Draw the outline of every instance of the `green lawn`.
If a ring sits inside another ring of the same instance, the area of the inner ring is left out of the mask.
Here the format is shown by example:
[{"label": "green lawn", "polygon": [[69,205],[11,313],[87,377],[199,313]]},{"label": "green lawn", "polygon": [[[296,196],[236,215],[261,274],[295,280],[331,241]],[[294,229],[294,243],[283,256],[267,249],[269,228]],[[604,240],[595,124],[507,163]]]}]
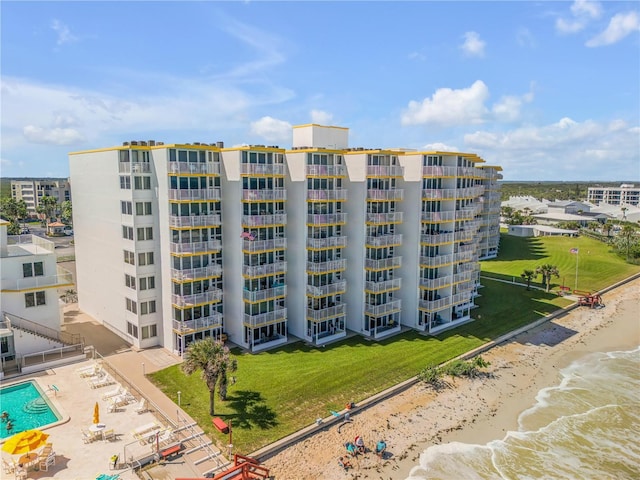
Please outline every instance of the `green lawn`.
[{"label": "green lawn", "polygon": [[[298,343],[271,351],[253,355],[234,352],[238,361],[237,383],[230,387],[227,402],[220,402],[216,396],[216,415],[232,421],[234,446],[238,452],[247,453],[311,424],[316,418],[330,415],[329,410],[341,410],[348,401],[358,401],[411,377],[428,364],[439,364],[569,304],[569,300],[538,290],[527,291],[523,287],[486,279],[476,302],[480,307],[473,312],[475,321],[435,337],[428,337],[410,331],[381,342],[369,342],[357,336],[324,348],[310,348]],[[580,247],[580,279],[584,279],[584,288],[600,288],[640,270],[636,267],[627,265],[608,252],[605,245],[593,240],[561,238],[526,239],[503,236],[500,259],[482,263],[484,273],[506,278],[519,275],[524,268],[533,268],[540,263],[555,263],[567,277],[567,284],[572,286],[570,273],[575,274],[575,257],[569,253],[569,248]],[[227,437],[213,429],[208,412],[208,391],[197,373],[188,378],[175,366],[151,375],[156,384],[171,398],[177,398],[177,391],[181,391],[182,406],[221,447],[227,444]]]}]

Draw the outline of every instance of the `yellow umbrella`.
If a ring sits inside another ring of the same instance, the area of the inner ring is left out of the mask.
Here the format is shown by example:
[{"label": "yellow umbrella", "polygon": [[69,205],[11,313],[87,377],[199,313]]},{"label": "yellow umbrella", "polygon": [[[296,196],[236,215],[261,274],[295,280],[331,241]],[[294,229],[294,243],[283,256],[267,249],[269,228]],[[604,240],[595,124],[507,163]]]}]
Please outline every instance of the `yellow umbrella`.
[{"label": "yellow umbrella", "polygon": [[94,424],[98,424],[99,422],[99,406],[98,402],[96,402],[94,408],[93,418],[93,422]]},{"label": "yellow umbrella", "polygon": [[9,438],[2,446],[2,450],[13,455],[20,454],[24,454],[32,451],[44,445],[49,435],[39,430],[27,430],[16,434]]}]

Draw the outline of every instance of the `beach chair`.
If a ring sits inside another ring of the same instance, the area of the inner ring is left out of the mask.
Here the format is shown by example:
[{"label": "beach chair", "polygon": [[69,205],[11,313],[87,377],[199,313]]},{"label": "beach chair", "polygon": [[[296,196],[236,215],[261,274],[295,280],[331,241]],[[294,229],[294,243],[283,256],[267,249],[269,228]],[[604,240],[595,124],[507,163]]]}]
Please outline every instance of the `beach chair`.
[{"label": "beach chair", "polygon": [[123,392],[122,386],[120,384],[116,384],[117,386],[113,389],[108,392],[105,393],[102,397],[103,400],[107,400],[113,397],[115,397],[122,394]]},{"label": "beach chair", "polygon": [[39,464],[39,469],[42,471],[48,471],[48,467],[54,465],[55,465],[55,452],[51,452],[50,454],[43,459],[40,459]]},{"label": "beach chair", "polygon": [[80,377],[83,378],[88,378],[97,377],[104,373],[104,372],[101,365],[96,364],[90,369],[80,373]]},{"label": "beach chair", "polygon": [[81,432],[83,441],[85,444],[92,443],[95,439],[94,435],[90,432],[86,430],[82,429],[81,428]]},{"label": "beach chair", "polygon": [[102,432],[102,439],[111,441],[116,439],[115,432],[114,434],[114,429],[110,429]]},{"label": "beach chair", "polygon": [[174,430],[169,428],[163,431],[158,438],[158,442],[160,446],[164,446],[173,443],[175,437],[174,432]]},{"label": "beach chair", "polygon": [[3,470],[5,474],[13,474],[15,471],[15,465],[13,464],[8,463],[5,459],[2,459],[3,466]]},{"label": "beach chair", "polygon": [[80,375],[85,374],[85,373],[94,371],[99,365],[97,362],[94,362],[90,365],[79,368],[74,371]]},{"label": "beach chair", "polygon": [[115,383],[115,379],[114,381],[111,376],[107,374],[104,375],[104,376],[98,379],[91,382],[90,381],[90,385],[92,389],[101,388],[105,386],[111,385]]},{"label": "beach chair", "polygon": [[135,407],[134,410],[136,413],[140,414],[148,411],[148,409],[146,405],[146,399],[142,398]]}]

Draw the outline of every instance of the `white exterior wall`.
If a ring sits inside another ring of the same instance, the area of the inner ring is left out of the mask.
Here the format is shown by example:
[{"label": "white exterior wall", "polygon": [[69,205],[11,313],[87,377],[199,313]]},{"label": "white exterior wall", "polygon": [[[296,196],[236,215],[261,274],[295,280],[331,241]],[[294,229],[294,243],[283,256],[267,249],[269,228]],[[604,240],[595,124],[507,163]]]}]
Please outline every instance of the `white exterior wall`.
[{"label": "white exterior wall", "polygon": [[293,141],[292,146],[295,148],[326,148],[335,150],[348,148],[348,129],[341,127],[324,126],[313,124],[309,125],[297,126],[293,128]]}]

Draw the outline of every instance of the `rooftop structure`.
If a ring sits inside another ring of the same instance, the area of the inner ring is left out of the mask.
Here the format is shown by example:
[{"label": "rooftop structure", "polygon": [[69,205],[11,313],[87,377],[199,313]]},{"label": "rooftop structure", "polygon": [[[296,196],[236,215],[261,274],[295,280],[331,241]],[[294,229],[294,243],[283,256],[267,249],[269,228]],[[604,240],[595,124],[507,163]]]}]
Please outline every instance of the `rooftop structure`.
[{"label": "rooftop structure", "polygon": [[620,205],[626,204],[634,206],[638,206],[640,203],[640,187],[637,187],[633,184],[621,184],[620,187],[592,187],[588,188],[588,195],[587,200],[597,205],[601,204]]}]

